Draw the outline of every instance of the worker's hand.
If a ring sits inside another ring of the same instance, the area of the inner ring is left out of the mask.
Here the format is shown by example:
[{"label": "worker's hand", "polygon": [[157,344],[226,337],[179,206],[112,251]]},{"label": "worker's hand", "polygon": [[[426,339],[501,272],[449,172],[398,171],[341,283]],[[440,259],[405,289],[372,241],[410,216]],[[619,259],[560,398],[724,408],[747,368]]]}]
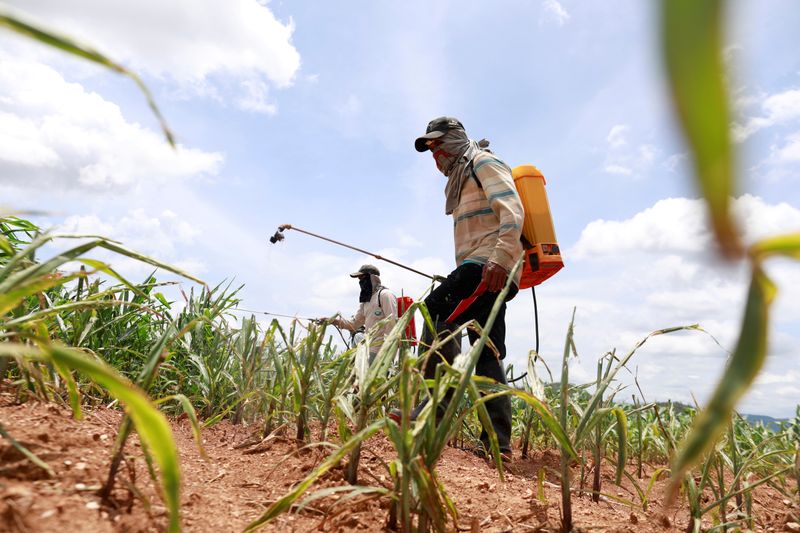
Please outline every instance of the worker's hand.
[{"label": "worker's hand", "polygon": [[489,261],[484,265],[482,275],[482,281],[486,283],[488,292],[498,292],[503,289],[508,278],[508,274],[505,269],[496,263]]}]

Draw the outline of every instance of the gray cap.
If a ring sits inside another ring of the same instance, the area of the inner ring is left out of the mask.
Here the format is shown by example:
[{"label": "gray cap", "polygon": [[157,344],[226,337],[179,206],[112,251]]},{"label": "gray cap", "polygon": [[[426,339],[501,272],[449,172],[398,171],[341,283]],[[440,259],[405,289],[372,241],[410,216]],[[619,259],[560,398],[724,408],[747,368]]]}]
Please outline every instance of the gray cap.
[{"label": "gray cap", "polygon": [[428,140],[440,138],[448,131],[452,129],[458,129],[465,130],[462,124],[457,118],[443,116],[434,119],[428,124],[425,135],[418,137],[415,141],[415,149],[419,152],[423,152],[428,150],[426,143]]},{"label": "gray cap", "polygon": [[373,274],[380,277],[380,273],[377,267],[369,264],[364,264],[366,265],[362,265],[358,271],[349,275],[354,278],[369,274]]}]

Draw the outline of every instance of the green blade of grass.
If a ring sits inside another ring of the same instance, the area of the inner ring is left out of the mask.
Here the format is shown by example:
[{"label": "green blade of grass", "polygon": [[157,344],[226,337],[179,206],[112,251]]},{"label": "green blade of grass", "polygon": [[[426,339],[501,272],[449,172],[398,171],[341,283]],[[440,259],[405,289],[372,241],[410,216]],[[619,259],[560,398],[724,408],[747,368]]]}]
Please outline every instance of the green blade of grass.
[{"label": "green blade of grass", "polygon": [[731,121],[721,53],[722,29],[722,7],[725,3],[720,0],[661,0],[662,42],[666,70],[674,104],[685,135],[692,152],[697,180],[709,209],[712,227],[723,252],[728,257],[739,256],[742,250],[737,227],[731,215],[730,199],[735,193],[735,169],[730,139],[729,125]]},{"label": "green blade of grass", "polygon": [[[479,398],[474,400],[474,406],[484,403],[498,397],[506,395],[513,395],[518,397],[526,403],[536,412],[544,426],[551,432],[553,437],[573,459],[578,460],[578,455],[567,434],[546,404],[534,396],[524,391],[511,387],[507,388],[503,387],[504,390],[489,394],[484,394]],[[467,412],[464,412],[457,421],[461,420],[466,416]],[[481,381],[480,377],[472,378],[477,382]]]}]

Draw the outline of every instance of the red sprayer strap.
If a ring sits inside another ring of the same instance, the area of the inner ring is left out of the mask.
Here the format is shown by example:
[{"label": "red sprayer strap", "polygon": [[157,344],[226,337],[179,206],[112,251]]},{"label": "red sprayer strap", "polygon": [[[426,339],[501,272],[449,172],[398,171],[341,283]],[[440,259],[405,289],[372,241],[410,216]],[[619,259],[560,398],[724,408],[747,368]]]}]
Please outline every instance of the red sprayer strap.
[{"label": "red sprayer strap", "polygon": [[462,300],[446,320],[447,323],[451,323],[467,309],[468,309],[473,302],[486,291],[487,287],[486,282],[482,281],[481,282],[470,296]]}]

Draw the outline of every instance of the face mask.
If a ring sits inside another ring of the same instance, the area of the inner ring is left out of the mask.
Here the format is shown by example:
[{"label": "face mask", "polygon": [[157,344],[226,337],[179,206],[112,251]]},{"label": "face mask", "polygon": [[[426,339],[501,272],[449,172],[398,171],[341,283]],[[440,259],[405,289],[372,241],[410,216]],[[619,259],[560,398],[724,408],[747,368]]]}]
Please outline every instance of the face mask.
[{"label": "face mask", "polygon": [[456,159],[454,155],[444,150],[442,146],[438,146],[433,154],[436,164],[440,172],[446,176],[448,175]]},{"label": "face mask", "polygon": [[371,298],[372,294],[372,286],[371,277],[367,275],[359,278],[359,284],[361,289],[359,297],[359,302],[362,303],[369,302]]}]

